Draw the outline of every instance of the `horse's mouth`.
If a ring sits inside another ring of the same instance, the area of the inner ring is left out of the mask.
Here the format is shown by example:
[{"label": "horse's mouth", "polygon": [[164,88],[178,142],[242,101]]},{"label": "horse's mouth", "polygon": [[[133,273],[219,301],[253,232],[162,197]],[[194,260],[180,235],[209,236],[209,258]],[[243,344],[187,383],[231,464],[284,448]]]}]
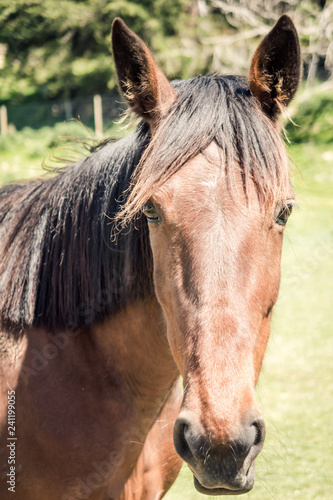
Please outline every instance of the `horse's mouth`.
[{"label": "horse's mouth", "polygon": [[252,489],[253,485],[253,483],[251,486],[244,488],[240,489],[218,488],[207,488],[201,485],[201,484],[194,475],[194,484],[197,491],[203,494],[212,496],[221,495],[237,495],[244,494],[248,492]]},{"label": "horse's mouth", "polygon": [[219,495],[238,495],[247,493],[253,488],[254,482],[254,475],[252,470],[250,474],[249,474],[245,483],[242,487],[237,487],[232,485],[224,487],[210,488],[203,486],[200,482],[194,474],[194,484],[197,491],[203,494],[212,496]]}]

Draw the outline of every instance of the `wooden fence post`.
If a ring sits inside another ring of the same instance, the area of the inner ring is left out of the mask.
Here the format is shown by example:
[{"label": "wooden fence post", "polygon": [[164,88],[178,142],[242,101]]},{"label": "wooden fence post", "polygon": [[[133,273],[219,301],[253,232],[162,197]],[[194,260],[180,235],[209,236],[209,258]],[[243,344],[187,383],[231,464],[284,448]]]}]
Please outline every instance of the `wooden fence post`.
[{"label": "wooden fence post", "polygon": [[70,99],[66,99],[64,102],[64,106],[65,110],[66,121],[69,121],[72,117],[72,103]]},{"label": "wooden fence post", "polygon": [[6,135],[8,131],[8,122],[7,109],[5,105],[2,105],[0,108],[0,125],[1,135]]},{"label": "wooden fence post", "polygon": [[103,119],[102,104],[102,100],[100,95],[95,95],[93,100],[94,104],[94,116],[95,130],[96,136],[101,137],[103,134]]}]

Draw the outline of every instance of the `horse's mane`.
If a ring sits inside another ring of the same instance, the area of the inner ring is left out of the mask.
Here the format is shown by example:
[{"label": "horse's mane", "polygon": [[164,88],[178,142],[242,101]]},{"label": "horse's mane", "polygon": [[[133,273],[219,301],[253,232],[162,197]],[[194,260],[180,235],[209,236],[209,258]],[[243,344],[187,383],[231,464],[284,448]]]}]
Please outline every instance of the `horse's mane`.
[{"label": "horse's mane", "polygon": [[[148,126],[142,123],[136,132],[130,136],[103,147],[84,160],[65,169],[49,179],[2,187],[0,193],[0,325],[7,327],[43,326],[49,329],[84,326],[115,312],[131,301],[152,291],[152,264],[146,223],[140,216],[136,222],[137,230],[131,224],[133,217],[155,190],[192,157],[203,151],[214,140],[221,149],[221,168],[225,168],[232,187],[233,170],[235,163],[241,170],[245,189],[250,178],[254,180],[261,198],[273,195],[278,197],[289,181],[283,145],[270,120],[263,115],[255,99],[250,95],[246,81],[240,78],[211,75],[173,84],[179,96],[170,113],[161,123],[151,141]],[[110,236],[114,228],[114,218],[130,224],[113,241]]]},{"label": "horse's mane", "polygon": [[51,330],[57,327],[70,328],[87,325],[122,307],[151,287],[150,252],[147,240],[147,229],[139,219],[137,223],[141,230],[137,231],[127,228],[126,234],[119,234],[116,242],[111,239],[112,226],[111,222],[128,187],[130,178],[149,140],[149,126],[141,125],[137,132],[104,147],[79,163],[69,166],[52,178],[15,185],[5,186],[0,189],[0,299],[1,323],[6,327],[31,325],[44,326]]}]

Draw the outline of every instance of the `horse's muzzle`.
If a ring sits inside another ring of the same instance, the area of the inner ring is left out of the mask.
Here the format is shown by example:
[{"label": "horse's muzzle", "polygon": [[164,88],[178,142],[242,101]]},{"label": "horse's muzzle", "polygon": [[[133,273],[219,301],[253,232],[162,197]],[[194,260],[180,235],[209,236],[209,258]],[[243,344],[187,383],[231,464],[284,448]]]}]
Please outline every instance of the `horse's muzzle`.
[{"label": "horse's muzzle", "polygon": [[265,423],[259,414],[254,418],[249,419],[249,423],[241,427],[238,437],[225,443],[219,442],[212,438],[210,433],[204,433],[202,427],[196,420],[196,416],[187,411],[182,411],[176,421],[174,429],[174,442],[177,453],[186,461],[194,476],[194,483],[197,490],[207,495],[235,495],[245,493],[251,490],[254,484],[254,462],[256,457],[262,449],[265,436]]}]

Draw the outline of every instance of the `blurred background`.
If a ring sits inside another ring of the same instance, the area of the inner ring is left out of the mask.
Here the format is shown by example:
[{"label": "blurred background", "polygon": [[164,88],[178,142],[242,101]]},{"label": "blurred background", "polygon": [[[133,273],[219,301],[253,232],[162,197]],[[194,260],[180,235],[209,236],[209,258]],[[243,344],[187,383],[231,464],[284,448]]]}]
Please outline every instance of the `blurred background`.
[{"label": "blurred background", "polygon": [[[283,13],[289,14],[295,23],[301,40],[304,67],[302,87],[289,109],[291,120],[285,121],[286,141],[299,208],[288,222],[284,244],[281,291],[272,322],[272,334],[258,387],[258,399],[267,424],[267,436],[264,449],[257,461],[257,480],[253,491],[246,496],[252,500],[333,499],[333,308],[333,0],[84,0],[0,0],[0,184],[43,174],[42,166],[54,163],[54,157],[76,158],[85,153],[72,143],[75,136],[89,141],[129,133],[114,121],[125,108],[116,90],[115,72],[110,51],[110,27],[114,17],[119,16],[149,45],[158,63],[171,80],[215,72],[246,75],[256,46]],[[206,498],[195,491],[189,471],[184,467],[179,478],[166,497],[170,500],[196,500]],[[71,136],[69,147],[65,138]]]}]

